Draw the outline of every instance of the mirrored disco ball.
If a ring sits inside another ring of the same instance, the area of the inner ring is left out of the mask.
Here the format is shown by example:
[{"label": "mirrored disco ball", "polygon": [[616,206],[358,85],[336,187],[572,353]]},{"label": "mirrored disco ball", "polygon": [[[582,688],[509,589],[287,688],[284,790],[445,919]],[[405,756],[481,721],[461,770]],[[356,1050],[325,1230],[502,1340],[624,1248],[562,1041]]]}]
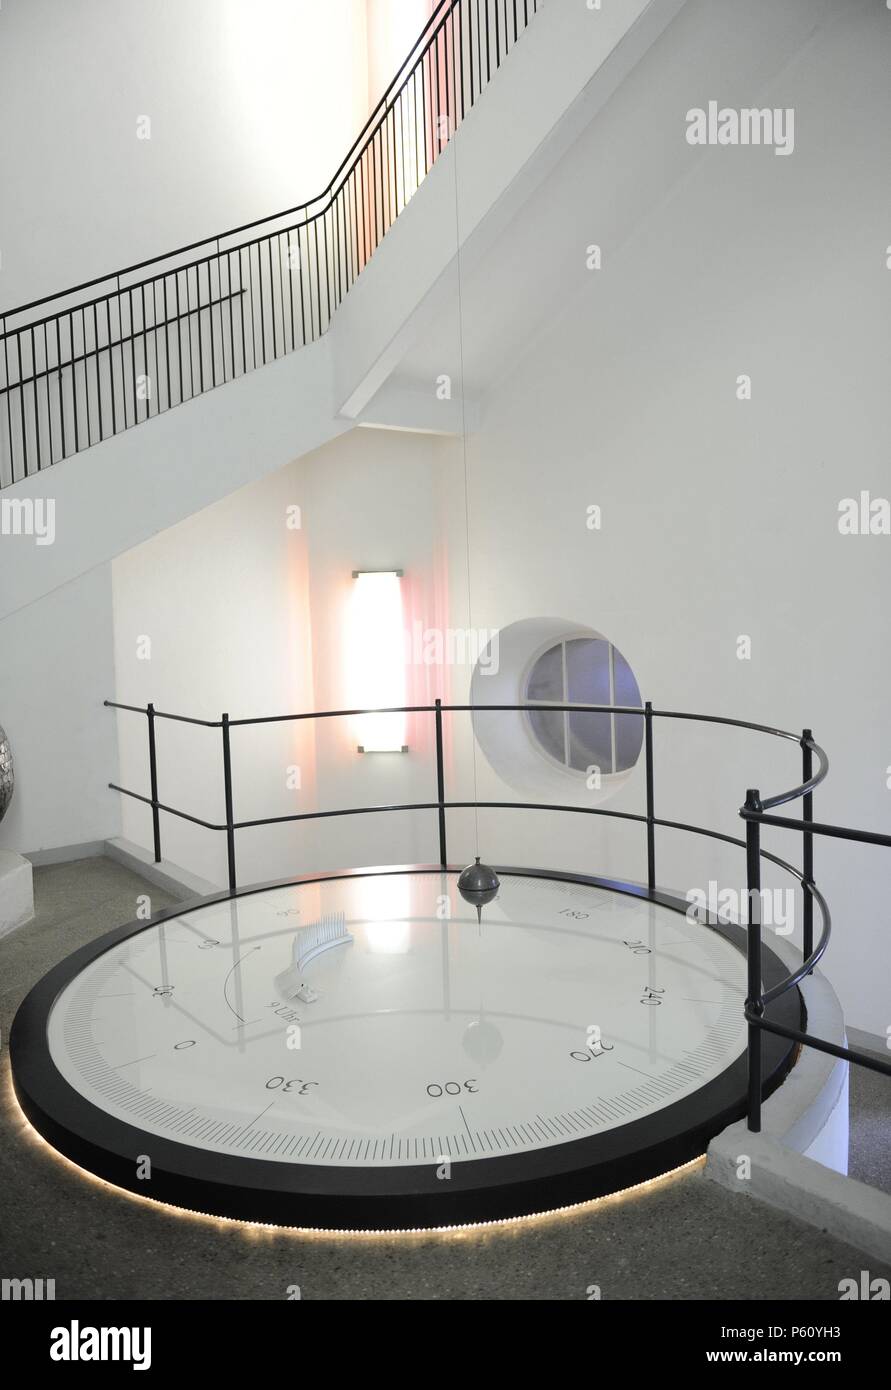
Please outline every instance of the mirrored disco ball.
[{"label": "mirrored disco ball", "polygon": [[0,725],[0,820],[1,822],[13,796],[14,784],[14,772],[12,754],[10,744],[4,729]]}]

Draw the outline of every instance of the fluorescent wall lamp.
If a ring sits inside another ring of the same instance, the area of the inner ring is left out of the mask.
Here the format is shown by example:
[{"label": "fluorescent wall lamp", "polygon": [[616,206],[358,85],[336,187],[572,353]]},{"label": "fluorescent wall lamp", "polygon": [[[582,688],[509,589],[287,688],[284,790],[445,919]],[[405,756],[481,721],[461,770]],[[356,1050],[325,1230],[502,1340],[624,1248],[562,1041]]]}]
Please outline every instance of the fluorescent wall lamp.
[{"label": "fluorescent wall lamp", "polygon": [[[406,702],[403,602],[401,584],[403,570],[365,571],[353,571],[354,587],[351,599],[348,649],[350,669],[351,698],[358,708],[383,708],[404,706]],[[362,753],[383,752],[406,752],[406,715],[399,713],[362,715],[357,720],[358,751]]]}]

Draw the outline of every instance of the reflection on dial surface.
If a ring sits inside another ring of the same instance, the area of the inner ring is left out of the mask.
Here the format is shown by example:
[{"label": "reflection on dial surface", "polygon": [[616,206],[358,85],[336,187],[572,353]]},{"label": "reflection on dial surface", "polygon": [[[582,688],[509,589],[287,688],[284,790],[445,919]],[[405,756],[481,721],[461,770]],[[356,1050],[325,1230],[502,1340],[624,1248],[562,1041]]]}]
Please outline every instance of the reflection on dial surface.
[{"label": "reflection on dial surface", "polygon": [[592,1135],[643,1117],[690,1094],[724,1071],[744,1050],[745,961],[726,939],[672,911],[592,885],[504,874],[498,899],[484,910],[482,925],[457,892],[454,873],[416,872],[286,886],[195,909],[133,935],[102,954],[61,991],[49,1018],[49,1047],[56,1066],[72,1087],[97,1107],[141,1130],[206,1150],[275,1162],[354,1167],[411,1165],[448,1156],[457,1161],[526,1152]]}]

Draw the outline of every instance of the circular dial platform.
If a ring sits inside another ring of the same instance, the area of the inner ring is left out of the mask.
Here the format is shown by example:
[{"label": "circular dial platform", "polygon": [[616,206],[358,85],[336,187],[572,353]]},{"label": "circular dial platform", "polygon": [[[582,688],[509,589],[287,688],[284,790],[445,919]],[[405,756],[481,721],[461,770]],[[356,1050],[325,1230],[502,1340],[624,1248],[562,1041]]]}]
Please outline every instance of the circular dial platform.
[{"label": "circular dial platform", "polygon": [[[15,1082],[27,1114],[65,1152],[135,1191],[206,1211],[300,1225],[399,1227],[519,1215],[620,1188],[702,1153],[708,1136],[738,1114],[744,1088],[745,962],[732,933],[688,922],[680,910],[588,880],[503,872],[498,898],[478,915],[457,893],[455,872],[417,870],[297,882],[208,903],[150,925],[125,928],[65,962],[22,1008],[22,1028],[37,1025],[43,1057],[35,1092],[34,1059],[22,1069],[21,1033],[14,1041]],[[786,1050],[773,1046],[767,1074],[781,1067]]]}]

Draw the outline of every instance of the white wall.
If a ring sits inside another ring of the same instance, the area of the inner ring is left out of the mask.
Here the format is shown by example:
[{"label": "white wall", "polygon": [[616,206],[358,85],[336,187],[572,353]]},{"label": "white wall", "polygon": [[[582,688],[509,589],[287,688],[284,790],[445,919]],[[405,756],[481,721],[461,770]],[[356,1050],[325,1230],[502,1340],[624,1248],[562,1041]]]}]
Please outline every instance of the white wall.
[{"label": "white wall", "polygon": [[[226,711],[232,719],[313,708],[305,530],[293,529],[290,508],[303,506],[299,477],[292,466],[243,489],[118,558],[113,564],[117,700],[215,721]],[[258,731],[232,731],[233,794],[237,818],[291,813],[314,800],[313,744],[303,727],[272,725]],[[214,823],[224,821],[221,732],[162,720],[157,723],[159,792],[161,801]],[[212,881],[226,882],[225,837],[166,815],[162,819],[162,855]],[[243,881],[256,881],[291,871],[295,832],[289,828],[249,832],[239,846],[239,871]],[[118,714],[122,785],[146,795],[148,775],[146,719],[140,715]],[[140,803],[123,799],[123,834],[140,844],[151,845],[151,814]],[[288,768],[301,768],[301,791],[288,789]]]},{"label": "white wall", "polygon": [[367,0],[366,6],[368,93],[369,110],[380,99],[408,55],[412,44],[421,33],[439,0],[371,0]]},{"label": "white wall", "polygon": [[[437,458],[445,443],[431,436],[358,429],[261,481],[249,486],[118,558],[113,562],[117,700],[202,718],[241,717],[344,708],[357,698],[344,658],[344,631],[354,569],[402,568],[406,621],[435,612],[444,559],[438,537]],[[408,725],[409,754],[359,754],[352,721],[271,725],[232,732],[235,817],[240,820],[349,806],[431,799],[435,794],[432,727],[417,719]],[[238,835],[239,881],[254,882],[320,867],[430,859],[436,852],[436,822],[432,812],[420,821],[406,815],[357,817],[292,827],[245,830]],[[159,799],[214,823],[224,818],[220,731],[158,722]],[[162,826],[164,856],[213,881],[224,882],[225,854],[223,837],[165,815]],[[122,785],[147,793],[146,719],[123,713],[118,716]],[[150,846],[151,820],[146,807],[123,800],[123,834]],[[437,675],[420,663],[408,675],[407,700],[425,704],[439,693]],[[288,529],[288,507],[300,507],[301,530]],[[289,768],[300,766],[300,790],[288,788]]]},{"label": "white wall", "polygon": [[0,846],[26,853],[68,845],[86,844],[119,833],[120,815],[118,800],[106,784],[117,777],[117,753],[114,724],[101,702],[114,694],[114,671],[110,566],[102,565],[0,623],[0,720],[10,737],[16,772],[16,791],[0,829]]},{"label": "white wall", "polygon": [[[364,0],[116,0],[5,0],[0,11],[0,86],[7,116],[0,129],[0,256],[0,305],[7,308],[298,204],[322,191],[365,120],[369,104]],[[151,139],[137,139],[137,117],[151,117]]]},{"label": "white wall", "polygon": [[[0,86],[10,117],[0,130],[0,174],[4,195],[0,220],[0,305],[8,308],[299,204],[323,191],[431,12],[433,0],[151,0],[5,0],[0,9]],[[151,117],[151,139],[137,139],[137,120]]]},{"label": "white wall", "polygon": [[[891,671],[884,613],[891,574],[891,537],[841,537],[837,531],[838,502],[863,490],[888,497],[891,420],[887,407],[887,245],[891,194],[879,174],[891,157],[886,76],[891,55],[891,24],[883,7],[850,5],[762,90],[735,99],[796,110],[796,152],[786,159],[760,148],[688,149],[688,173],[670,195],[642,218],[623,246],[603,246],[604,264],[506,377],[471,444],[472,622],[498,626],[532,614],[555,614],[596,627],[619,645],[636,671],[644,695],[662,707],[726,714],[796,730],[811,724],[833,759],[831,778],[815,799],[819,818],[889,829],[887,693]],[[798,781],[798,750],[684,724],[657,728],[657,813],[740,834],[735,812],[749,785],[770,793]],[[884,852],[819,841],[816,872],[833,908],[835,927],[827,968],[853,1025],[885,1034],[891,949],[886,923],[891,861]],[[482,821],[492,855],[536,856],[641,878],[645,865],[640,830],[569,821],[560,834],[493,814]],[[654,127],[684,142],[685,110],[713,96],[707,63],[691,69],[685,100],[658,102],[661,56],[657,46],[609,105],[603,118],[618,129],[644,100],[652,103]],[[742,884],[743,855],[666,832],[659,837],[660,879],[683,890],[709,881]],[[602,185],[576,228],[579,257],[597,235],[596,200],[609,199]],[[643,809],[641,774],[611,803],[618,809]],[[764,838],[768,847],[797,859],[801,842],[777,832]],[[588,531],[585,511],[592,502],[603,507],[603,530]],[[753,400],[736,400],[736,377],[752,374]],[[751,662],[735,656],[740,633],[753,638]],[[530,215],[547,208],[547,187]]]}]

